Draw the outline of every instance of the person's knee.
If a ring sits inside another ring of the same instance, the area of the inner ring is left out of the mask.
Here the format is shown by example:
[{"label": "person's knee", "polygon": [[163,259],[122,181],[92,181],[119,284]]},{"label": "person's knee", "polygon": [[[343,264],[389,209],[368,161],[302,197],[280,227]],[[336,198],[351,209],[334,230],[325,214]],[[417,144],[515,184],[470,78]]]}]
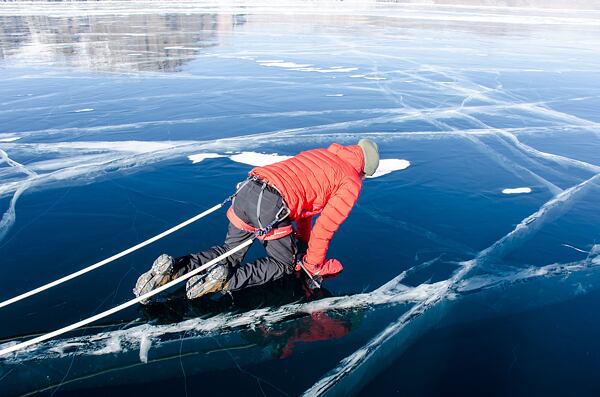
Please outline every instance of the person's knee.
[{"label": "person's knee", "polygon": [[284,271],[287,274],[291,274],[294,272],[295,266],[295,257],[293,256],[288,257],[290,258],[272,258],[276,260],[276,261]]}]

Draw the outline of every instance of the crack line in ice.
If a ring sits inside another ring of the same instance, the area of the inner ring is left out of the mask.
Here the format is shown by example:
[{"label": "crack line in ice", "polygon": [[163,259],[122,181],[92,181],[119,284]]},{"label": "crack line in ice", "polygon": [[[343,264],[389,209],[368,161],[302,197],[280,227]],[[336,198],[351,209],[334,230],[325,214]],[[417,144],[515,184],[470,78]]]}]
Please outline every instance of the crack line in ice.
[{"label": "crack line in ice", "polygon": [[28,175],[29,178],[22,182],[18,188],[14,192],[9,204],[9,208],[5,212],[0,220],[0,241],[4,238],[16,221],[16,204],[21,195],[31,186],[30,179],[38,175],[22,164],[10,158],[4,150],[0,149],[0,159],[7,163],[11,167],[15,168]]},{"label": "crack line in ice", "polygon": [[[473,268],[492,257],[498,257],[506,249],[513,246],[518,239],[522,239],[543,224],[543,219],[561,215],[562,204],[570,202],[583,193],[600,179],[600,174],[597,175],[565,191],[546,203],[535,213],[527,217],[511,232],[478,254],[474,260],[462,262],[462,267],[452,278],[433,284],[422,284],[414,288],[410,288],[400,283],[406,272],[371,293],[360,294],[352,296],[329,298],[305,304],[286,305],[275,309],[260,309],[238,315],[219,315],[207,320],[192,319],[175,325],[157,326],[145,325],[126,330],[117,331],[80,338],[73,338],[66,341],[52,341],[9,356],[15,358],[43,349],[59,353],[64,352],[64,344],[80,343],[91,344],[90,349],[78,349],[79,353],[93,352],[113,346],[118,337],[121,343],[139,343],[140,337],[151,337],[185,331],[207,332],[222,331],[263,321],[268,322],[281,321],[293,314],[336,309],[352,308],[394,303],[420,302],[401,317],[398,322],[387,329],[369,344],[366,351],[362,349],[357,354],[342,362],[342,372],[346,373],[346,365],[354,368],[369,357],[369,351],[374,351],[390,336],[400,331],[408,322],[451,294],[452,290]],[[342,373],[337,371],[338,375],[325,378],[324,382],[328,387],[334,385],[326,379],[338,378]],[[591,260],[594,265],[598,264],[598,257]],[[595,256],[600,250],[595,248],[592,251]],[[320,382],[314,386],[321,390]]]},{"label": "crack line in ice", "polygon": [[[448,280],[432,284],[422,284],[416,287],[408,287],[400,282],[411,274],[433,264],[439,260],[441,256],[406,270],[374,291],[367,293],[329,298],[302,304],[290,304],[279,307],[256,309],[240,314],[223,313],[208,319],[196,318],[173,324],[161,325],[144,324],[139,326],[91,335],[51,341],[14,354],[3,359],[5,363],[23,363],[30,360],[39,360],[75,356],[94,356],[138,350],[141,363],[148,359],[148,351],[154,340],[157,350],[163,345],[182,338],[175,338],[177,334],[189,335],[186,339],[210,337],[216,334],[224,335],[230,332],[259,324],[273,324],[305,314],[335,310],[348,310],[362,308],[372,310],[377,306],[381,306],[424,302],[437,295],[442,289],[447,290]],[[476,276],[456,282],[454,294],[471,293],[543,277],[559,277],[600,265],[600,245],[593,246],[587,258],[583,260],[564,264],[557,263],[539,267],[529,267],[513,273],[502,273],[498,275],[490,275]],[[0,345],[2,349],[17,342],[10,341]],[[175,337],[168,338],[168,334]]]},{"label": "crack line in ice", "polygon": [[[141,341],[146,338],[157,339],[157,337],[186,332],[190,335],[209,335],[216,332],[228,332],[238,328],[260,323],[275,323],[302,314],[308,314],[332,309],[341,310],[389,304],[399,304],[419,301],[429,294],[429,291],[437,287],[433,284],[423,284],[417,287],[410,288],[400,284],[407,272],[403,273],[372,292],[353,295],[327,298],[307,303],[291,304],[278,307],[257,309],[239,314],[233,314],[223,313],[207,319],[195,318],[174,324],[162,325],[156,325],[146,324],[122,330],[111,331],[93,335],[46,342],[9,355],[5,359],[9,361],[46,358],[69,355],[95,355],[115,352],[117,345],[121,346],[122,351],[138,349]],[[0,347],[8,346],[13,341],[0,345]],[[74,345],[79,347],[75,350],[69,348]]]},{"label": "crack line in ice", "polygon": [[[480,99],[496,103],[492,105],[483,105],[471,106],[460,109],[453,107],[412,108],[406,107],[401,108],[365,109],[351,109],[308,111],[301,111],[239,114],[243,117],[258,118],[278,117],[285,116],[290,117],[299,116],[322,115],[337,113],[344,114],[355,114],[359,113],[370,114],[396,115],[399,119],[391,118],[389,122],[397,122],[405,120],[420,119],[426,116],[431,117],[448,117],[471,113],[479,113],[496,114],[500,105],[502,110],[522,110],[546,114],[538,109],[540,102],[530,103],[525,102],[521,103],[502,102],[488,97],[479,95]],[[132,123],[112,124],[89,127],[74,127],[52,128],[24,131],[19,131],[20,136],[30,136],[79,132],[93,132],[116,131],[126,129],[139,129],[144,127],[168,125],[189,124],[226,119],[231,119],[230,115],[224,116],[212,116],[177,119],[146,121],[141,121]],[[600,128],[600,123],[596,123],[582,119],[574,117],[562,119],[573,123],[567,125],[590,128]],[[352,123],[352,121],[341,122],[321,125],[330,127],[340,123]],[[370,120],[379,123],[386,121],[375,118]],[[367,120],[354,120],[354,122],[363,122]],[[460,94],[466,87],[461,87]],[[440,89],[437,84],[433,88]],[[391,92],[391,87],[385,89]],[[471,91],[469,95],[474,95]],[[562,113],[555,111],[553,113]]]},{"label": "crack line in ice", "polygon": [[0,142],[13,142],[18,140],[22,138],[13,133],[2,133],[4,134],[0,134]]},{"label": "crack line in ice", "polygon": [[[269,142],[278,143],[288,143],[291,136],[300,140],[307,139],[318,141],[326,141],[338,138],[347,139],[350,135],[342,132],[328,133],[328,129],[347,128],[348,123],[336,123],[332,124],[307,127],[219,139],[211,141],[181,142],[177,141],[169,142],[172,148],[131,156],[123,156],[116,153],[113,158],[60,170],[55,173],[44,174],[35,178],[34,185],[38,186],[57,181],[84,177],[89,179],[95,175],[102,175],[107,171],[140,166],[170,158],[196,150],[203,150],[222,147],[231,148],[239,147],[246,149],[256,145],[261,140],[268,138]],[[504,129],[513,133],[505,135],[523,150],[535,156],[553,161],[559,164],[571,166],[594,172],[600,171],[600,167],[586,162],[539,151],[521,143],[513,136],[515,132],[528,131],[528,129]],[[431,138],[438,138],[442,136],[453,136],[458,135],[453,131],[439,131],[436,132],[378,133],[369,133],[353,134],[357,137],[367,136],[398,139]],[[45,150],[53,152],[53,144],[23,144],[18,146],[12,145],[12,149],[21,149],[29,151]],[[23,182],[6,182],[0,188],[0,196],[16,191]],[[471,130],[462,130],[459,135],[492,135],[496,133],[486,129],[475,129]],[[78,146],[82,150],[87,144],[83,142],[74,143],[57,143],[58,147]],[[107,150],[112,146],[110,142],[90,144],[90,146],[101,149],[98,145],[102,144]],[[539,131],[547,131],[547,128],[538,128]],[[139,142],[143,147],[147,142]],[[376,119],[369,122],[383,121]],[[150,145],[159,143],[147,143]],[[119,147],[119,143],[114,144]]]},{"label": "crack line in ice", "polygon": [[[326,393],[343,379],[349,376],[360,366],[366,362],[392,337],[400,332],[412,321],[453,294],[462,281],[473,269],[490,260],[490,257],[497,257],[538,228],[550,217],[558,216],[565,208],[564,204],[568,204],[577,197],[584,193],[600,179],[600,173],[581,183],[562,192],[546,203],[537,211],[524,219],[509,233],[481,252],[473,259],[462,263],[462,267],[450,278],[442,282],[437,283],[437,288],[424,300],[418,303],[401,316],[398,320],[387,327],[379,334],[373,338],[364,346],[341,361],[338,366],[307,390],[303,395],[312,396],[319,396]],[[597,265],[600,258],[596,257],[589,262],[593,265]]]},{"label": "crack line in ice", "polygon": [[581,249],[568,244],[564,244],[564,243],[560,245],[570,248],[571,248],[579,252],[588,254],[592,251],[586,251]]},{"label": "crack line in ice", "polygon": [[[563,190],[546,179],[530,170],[514,162],[497,152],[493,150],[474,136],[467,135],[463,135],[460,130],[433,117],[431,113],[427,115],[420,111],[423,119],[442,130],[446,129],[453,131],[458,135],[464,136],[468,140],[475,144],[477,148],[494,160],[502,167],[516,176],[520,178],[520,171],[527,173],[549,188],[551,193],[557,194]],[[493,129],[491,127],[469,114],[472,109],[462,107],[457,110],[453,109],[444,110],[440,115],[447,114],[448,116],[455,115],[472,121],[484,128]],[[407,109],[419,112],[419,110],[408,107],[404,102],[401,96],[398,100],[396,93],[386,86],[381,86],[382,91],[389,97],[397,103]],[[437,83],[425,78],[421,78],[437,86]],[[487,99],[489,98],[477,91],[477,95]],[[516,104],[516,108],[522,108],[522,104]],[[469,98],[474,96],[473,92],[469,92]],[[466,90],[461,84],[460,90]],[[452,76],[447,75],[448,79],[453,79]],[[494,100],[488,99],[492,102],[499,102]]]},{"label": "crack line in ice", "polygon": [[[472,121],[483,128],[490,129],[498,138],[501,143],[510,149],[512,153],[539,167],[549,170],[551,173],[558,174],[558,171],[537,162],[532,158],[524,155],[522,152],[531,153],[531,151],[525,151],[522,145],[519,145],[519,140],[513,135],[508,132],[500,130],[490,126],[476,118],[470,115],[460,112],[463,117]],[[563,190],[557,186],[538,174],[519,164],[518,164],[488,147],[488,146],[475,137],[471,136],[466,138],[480,146],[490,157],[497,158],[498,163],[502,166],[506,168],[509,163],[514,168],[529,174],[547,187],[553,194],[557,194]],[[512,146],[502,138],[506,138],[514,144]]]}]

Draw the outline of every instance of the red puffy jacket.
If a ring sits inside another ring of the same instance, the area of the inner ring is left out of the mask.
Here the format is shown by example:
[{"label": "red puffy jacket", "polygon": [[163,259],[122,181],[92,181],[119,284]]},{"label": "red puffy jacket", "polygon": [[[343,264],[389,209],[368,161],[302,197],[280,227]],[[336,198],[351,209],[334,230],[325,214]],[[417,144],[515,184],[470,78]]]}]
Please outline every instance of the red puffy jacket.
[{"label": "red puffy jacket", "polygon": [[[299,238],[309,243],[305,259],[308,263],[319,265],[324,262],[329,243],[333,235],[349,214],[360,194],[362,183],[361,175],[363,171],[364,157],[361,147],[357,145],[347,146],[332,144],[326,149],[316,149],[303,152],[289,159],[263,167],[256,167],[250,172],[250,176],[257,176],[279,191],[290,210],[290,220],[296,221]],[[317,219],[311,232],[312,216],[322,213]]]}]

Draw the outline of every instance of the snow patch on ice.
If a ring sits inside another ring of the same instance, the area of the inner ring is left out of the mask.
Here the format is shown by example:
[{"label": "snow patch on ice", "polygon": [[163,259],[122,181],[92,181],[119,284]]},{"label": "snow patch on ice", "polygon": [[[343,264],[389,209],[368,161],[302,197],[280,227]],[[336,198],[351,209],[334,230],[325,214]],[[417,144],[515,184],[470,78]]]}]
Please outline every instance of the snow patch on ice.
[{"label": "snow patch on ice", "polygon": [[532,189],[528,187],[520,187],[518,188],[506,188],[502,190],[502,193],[505,194],[527,194],[532,192]]},{"label": "snow patch on ice", "polygon": [[324,96],[329,97],[343,97],[344,95],[345,94],[338,93],[336,94],[327,94]]},{"label": "snow patch on ice", "polygon": [[84,108],[82,109],[75,110],[72,112],[76,113],[89,112],[96,110],[92,108]]},{"label": "snow patch on ice", "polygon": [[345,73],[352,72],[358,70],[358,67],[346,67],[342,66],[322,67],[314,66],[311,64],[301,64],[294,62],[290,61],[278,60],[257,60],[256,62],[260,65],[270,67],[277,67],[284,68],[296,71],[312,72],[323,73]]},{"label": "snow patch on ice", "polygon": [[402,159],[384,159],[380,161],[379,166],[375,174],[367,178],[375,178],[383,176],[395,171],[403,170],[407,168],[411,165],[410,161]]},{"label": "snow patch on ice", "polygon": [[304,68],[312,66],[311,64],[300,64],[293,62],[279,61],[281,62],[259,62],[260,65],[270,67],[291,68]]},{"label": "snow patch on ice", "polygon": [[[290,158],[293,156],[280,155],[276,153],[269,154],[254,152],[242,152],[228,156],[232,161],[253,166],[264,166],[273,164]],[[395,171],[407,169],[410,165],[410,161],[402,159],[381,159],[376,174],[367,178],[377,178]],[[193,164],[198,163],[208,158],[226,157],[227,156],[215,153],[198,153],[187,157]]]},{"label": "snow patch on ice", "polygon": [[311,72],[326,73],[341,73],[350,72],[358,70],[358,68],[356,67],[340,68],[334,67],[330,68],[310,67],[303,67],[301,68],[296,68],[291,70],[294,70]]},{"label": "snow patch on ice", "polygon": [[194,164],[199,163],[206,159],[215,158],[225,157],[226,156],[216,153],[199,153],[197,154],[189,155],[188,158]]},{"label": "snow patch on ice", "polygon": [[264,166],[279,162],[290,158],[293,156],[288,156],[276,154],[266,154],[254,152],[244,152],[232,155],[230,158],[233,161],[246,164],[253,166]]}]

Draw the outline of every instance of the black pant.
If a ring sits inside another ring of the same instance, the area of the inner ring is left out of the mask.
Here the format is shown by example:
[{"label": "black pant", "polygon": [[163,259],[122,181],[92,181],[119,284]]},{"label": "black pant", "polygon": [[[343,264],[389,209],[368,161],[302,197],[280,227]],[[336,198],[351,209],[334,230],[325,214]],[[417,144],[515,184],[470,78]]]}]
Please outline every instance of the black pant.
[{"label": "black pant", "polygon": [[[228,284],[228,289],[232,291],[238,290],[248,287],[261,285],[280,278],[286,274],[290,274],[294,271],[297,246],[296,240],[292,233],[276,240],[263,240],[262,243],[267,252],[268,256],[242,266],[240,265],[249,247],[240,250],[226,258],[220,263],[230,267],[232,274]],[[264,227],[272,222],[281,208],[285,206],[282,198],[276,190],[261,182],[252,180],[240,189],[233,203],[233,209],[237,216],[247,223],[258,228]],[[253,236],[253,234],[239,229],[230,223],[224,245],[214,247],[202,252],[177,258],[175,267],[176,275],[180,276],[201,266],[211,260],[234,248]],[[287,218],[275,225],[275,227],[289,226],[292,222]],[[262,190],[262,198],[258,215],[257,210],[259,197]]]}]

